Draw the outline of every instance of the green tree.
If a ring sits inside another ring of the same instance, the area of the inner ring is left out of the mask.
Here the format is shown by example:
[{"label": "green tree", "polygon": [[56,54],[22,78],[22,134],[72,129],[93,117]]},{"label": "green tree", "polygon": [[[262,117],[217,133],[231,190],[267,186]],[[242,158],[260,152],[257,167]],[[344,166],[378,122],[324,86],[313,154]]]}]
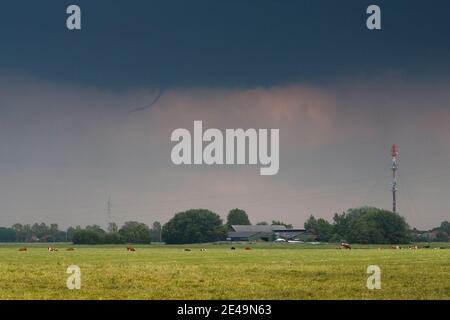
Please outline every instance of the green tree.
[{"label": "green tree", "polygon": [[12,228],[15,233],[15,238],[17,242],[25,242],[26,240],[26,236],[24,228],[22,224],[18,223],[17,223],[13,225]]},{"label": "green tree", "polygon": [[348,210],[345,219],[345,229],[348,230],[346,236],[348,241],[357,243],[386,244],[395,244],[406,243],[410,241],[410,236],[409,227],[403,217],[396,213],[381,209],[370,207],[362,207],[360,208],[352,209]]},{"label": "green tree", "polygon": [[449,240],[449,235],[448,233],[443,231],[439,231],[438,233],[437,231],[436,237],[436,241],[439,242],[448,242]]},{"label": "green tree", "polygon": [[150,228],[145,224],[134,221],[127,222],[120,228],[119,233],[124,241],[127,243],[139,243],[143,244],[151,242],[150,233]]},{"label": "green tree", "polygon": [[22,230],[24,231],[22,231],[24,235],[24,240],[22,241],[27,241],[25,242],[31,241],[33,237],[33,233],[32,228],[30,224],[24,224]]},{"label": "green tree", "polygon": [[107,244],[122,244],[124,243],[124,239],[122,237],[119,232],[115,231],[107,233],[103,236],[103,238],[102,243]]},{"label": "green tree", "polygon": [[317,224],[317,220],[314,215],[310,215],[310,217],[305,221],[304,226],[305,230],[311,232],[315,232],[315,228]]},{"label": "green tree", "polygon": [[85,226],[87,227],[84,229],[79,228],[79,227],[75,229],[74,233],[73,231],[72,242],[75,244],[92,244],[92,245],[105,243],[106,235],[106,233],[100,226],[96,225]]},{"label": "green tree", "polygon": [[99,231],[93,228],[87,228],[85,229],[79,229],[74,231],[72,242],[75,244],[88,244],[93,245],[102,243],[103,239],[103,233],[97,232]]},{"label": "green tree", "polygon": [[329,222],[322,218],[316,219],[312,214],[304,224],[304,228],[309,232],[317,236],[318,236],[318,240],[326,242],[329,241],[333,237],[334,233],[334,227]]},{"label": "green tree", "polygon": [[118,232],[118,227],[116,223],[114,222],[110,222],[109,224],[108,222],[107,232],[109,233],[113,233]]},{"label": "green tree", "polygon": [[[71,227],[69,227],[66,232],[66,235],[67,241],[72,242],[73,240],[73,235],[76,230],[75,228]],[[79,227],[78,229],[80,229]]]},{"label": "green tree", "polygon": [[151,241],[154,242],[161,242],[162,240],[162,233],[161,235],[162,230],[162,226],[160,222],[156,221],[155,221],[152,226],[151,233]]},{"label": "green tree", "polygon": [[450,234],[450,222],[448,221],[443,221],[440,226],[441,231],[446,232],[448,234]]},{"label": "green tree", "polygon": [[[343,239],[344,235],[346,235],[349,233],[347,221],[346,216],[346,211],[341,214],[335,213],[334,217],[333,218],[334,234],[333,239],[337,239],[338,238]],[[336,241],[340,243],[341,240]]]},{"label": "green tree", "polygon": [[227,218],[227,226],[229,227],[232,225],[251,225],[251,223],[247,214],[244,210],[235,208],[229,211]]},{"label": "green tree", "polygon": [[86,226],[85,230],[86,229],[87,230],[93,231],[101,235],[102,235],[106,233],[99,225],[97,225],[93,224],[95,225],[90,225]]},{"label": "green tree", "polygon": [[43,242],[51,241],[50,228],[44,223],[39,223],[41,224],[36,223],[31,226],[31,232],[32,236],[36,237],[38,241]]},{"label": "green tree", "polygon": [[48,241],[56,242],[57,241],[61,241],[60,236],[60,231],[58,227],[58,224],[51,224],[49,228],[48,229]]},{"label": "green tree", "polygon": [[178,213],[167,223],[163,226],[162,233],[163,239],[166,243],[173,244],[203,243],[216,241],[225,239],[226,233],[226,227],[223,226],[220,216],[215,213],[205,209],[193,209],[187,211]]},{"label": "green tree", "polygon": [[265,226],[269,225],[269,223],[264,221],[260,222],[259,222],[255,225],[267,225]]},{"label": "green tree", "polygon": [[16,240],[16,232],[11,228],[6,228],[0,227],[0,242],[15,242]]}]

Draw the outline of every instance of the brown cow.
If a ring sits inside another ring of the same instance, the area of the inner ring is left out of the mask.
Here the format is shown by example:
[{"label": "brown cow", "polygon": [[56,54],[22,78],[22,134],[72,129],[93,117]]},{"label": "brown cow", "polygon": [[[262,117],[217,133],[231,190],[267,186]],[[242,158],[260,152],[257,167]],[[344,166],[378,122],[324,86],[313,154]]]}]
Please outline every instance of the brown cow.
[{"label": "brown cow", "polygon": [[253,249],[251,247],[247,247],[246,246],[245,250],[249,251]]},{"label": "brown cow", "polygon": [[133,247],[127,247],[127,251],[130,252],[134,252],[137,250]]},{"label": "brown cow", "polygon": [[191,252],[192,250],[188,248],[184,249],[185,252]]},{"label": "brown cow", "polygon": [[350,244],[346,243],[342,242],[344,243],[341,243],[341,248],[343,249],[347,249],[351,250],[352,248]]},{"label": "brown cow", "polygon": [[75,251],[75,249],[73,248],[67,248],[66,251]]},{"label": "brown cow", "polygon": [[21,248],[19,248],[19,251],[22,252],[26,252],[27,250],[27,248],[25,247]]}]

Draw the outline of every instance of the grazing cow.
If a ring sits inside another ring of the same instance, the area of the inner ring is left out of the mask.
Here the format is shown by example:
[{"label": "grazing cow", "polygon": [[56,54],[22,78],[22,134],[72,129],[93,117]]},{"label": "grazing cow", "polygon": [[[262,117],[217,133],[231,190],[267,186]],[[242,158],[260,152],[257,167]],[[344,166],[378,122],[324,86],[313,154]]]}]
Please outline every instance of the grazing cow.
[{"label": "grazing cow", "polygon": [[392,246],[392,249],[399,250],[402,248],[399,246]]},{"label": "grazing cow", "polygon": [[48,247],[48,251],[50,252],[54,252],[59,251],[55,248],[53,247]]},{"label": "grazing cow", "polygon": [[27,250],[27,248],[25,247],[21,248],[19,248],[19,251],[22,252],[26,252]]},{"label": "grazing cow", "polygon": [[200,249],[201,252],[207,252],[207,249],[205,248]]},{"label": "grazing cow", "polygon": [[66,251],[75,251],[75,249],[73,248],[67,248]]},{"label": "grazing cow", "polygon": [[137,250],[133,247],[127,247],[127,251],[130,252],[134,252]]},{"label": "grazing cow", "polygon": [[250,247],[247,247],[244,249],[248,251],[251,250],[253,249]]},{"label": "grazing cow", "polygon": [[191,252],[192,250],[187,248],[183,250],[186,252]]},{"label": "grazing cow", "polygon": [[342,242],[344,243],[341,243],[341,248],[343,249],[347,249],[351,250],[352,248],[350,244],[346,243]]},{"label": "grazing cow", "polygon": [[231,250],[236,250],[236,248],[235,247],[231,247]]}]

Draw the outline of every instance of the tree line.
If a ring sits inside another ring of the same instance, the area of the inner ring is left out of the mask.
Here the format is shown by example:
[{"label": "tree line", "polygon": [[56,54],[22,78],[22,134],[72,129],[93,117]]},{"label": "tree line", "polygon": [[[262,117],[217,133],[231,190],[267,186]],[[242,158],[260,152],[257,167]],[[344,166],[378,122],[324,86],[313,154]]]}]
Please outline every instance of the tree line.
[{"label": "tree line", "polygon": [[143,223],[133,221],[129,221],[119,228],[116,223],[109,223],[106,230],[97,225],[92,225],[81,228],[80,226],[74,227],[70,227],[64,231],[59,229],[58,224],[52,224],[48,225],[44,223],[26,224],[14,224],[11,228],[0,227],[0,242],[18,242],[22,243],[33,242],[43,243],[54,242],[72,242],[75,244],[111,244],[134,243],[146,243],[162,241],[161,236],[162,223],[156,222],[153,223],[152,228]]},{"label": "tree line", "polygon": [[[362,208],[351,209],[341,214],[335,213],[332,223],[322,218],[316,219],[312,214],[304,225],[305,229],[316,236],[319,241],[336,243],[344,241],[353,243],[370,244],[395,244],[408,243],[412,241],[421,242],[426,240],[417,236],[417,234],[426,234],[426,232],[415,232],[416,229],[411,230],[403,217],[396,213],[385,210],[372,207],[360,207]],[[432,229],[437,231],[438,237],[433,241],[449,241],[450,229],[450,223],[447,221],[443,221],[440,227]]]},{"label": "tree line", "polygon": [[[57,224],[48,225],[44,223],[26,224],[16,224],[9,228],[0,228],[0,242],[72,242],[76,244],[122,244],[126,243],[143,244],[154,242],[165,242],[169,244],[194,243],[211,242],[225,240],[231,225],[251,225],[250,220],[246,212],[240,209],[234,209],[229,211],[225,224],[219,215],[207,209],[193,209],[178,213],[168,222],[163,227],[160,222],[154,222],[151,228],[143,223],[133,221],[125,222],[123,226],[119,228],[116,223],[109,223],[105,231],[100,225],[90,225],[83,228],[79,227],[70,227],[65,231],[60,231]],[[288,229],[293,226],[280,221],[274,221],[270,224],[285,225]],[[259,222],[258,225],[268,225],[268,222]]]},{"label": "tree line", "polygon": [[[119,228],[116,223],[110,223],[105,231],[98,224],[84,227],[71,227],[64,231],[60,231],[57,224],[36,223],[32,225],[15,224],[10,228],[0,228],[0,242],[72,242],[76,244],[122,244],[126,243],[143,244],[154,242],[164,242],[169,244],[205,243],[225,240],[232,225],[252,225],[246,211],[239,209],[230,210],[225,223],[218,214],[207,209],[193,209],[178,213],[163,226],[158,222],[154,222],[151,228],[143,223],[132,221],[126,222]],[[307,233],[314,236],[318,241],[338,243],[344,241],[353,243],[370,244],[390,244],[407,243],[413,241],[423,241],[423,237],[429,237],[428,233],[410,229],[404,218],[398,214],[386,210],[370,207],[351,209],[341,214],[336,213],[331,223],[325,219],[310,216],[304,225]],[[450,223],[446,221],[430,232],[436,236],[433,241],[449,241],[450,229]],[[293,226],[282,221],[272,220],[272,222],[259,222],[255,225],[282,225],[291,230]]]}]

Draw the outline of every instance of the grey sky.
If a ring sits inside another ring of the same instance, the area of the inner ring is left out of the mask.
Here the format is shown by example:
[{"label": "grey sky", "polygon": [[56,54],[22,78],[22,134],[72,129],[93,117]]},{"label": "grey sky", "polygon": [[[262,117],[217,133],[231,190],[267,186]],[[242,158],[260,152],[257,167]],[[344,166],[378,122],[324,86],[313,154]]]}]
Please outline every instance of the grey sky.
[{"label": "grey sky", "polygon": [[[177,211],[198,207],[210,208],[225,217],[228,210],[237,207],[247,210],[253,222],[281,219],[300,227],[309,214],[330,218],[333,213],[364,204],[390,208],[389,149],[396,142],[400,148],[399,210],[413,227],[430,228],[450,217],[448,191],[450,187],[450,68],[449,24],[445,23],[446,2],[402,1],[379,1],[383,11],[383,30],[377,34],[364,30],[366,1],[348,1],[338,6],[336,1],[260,1],[194,2],[106,1],[78,1],[83,11],[83,30],[78,34],[65,31],[65,1],[51,1],[29,4],[26,0],[3,4],[0,16],[0,168],[0,225],[41,221],[64,225],[106,224],[106,200],[111,196],[114,221],[138,220],[148,223],[158,220],[165,222]],[[280,128],[280,173],[273,177],[261,177],[256,167],[175,167],[170,160],[170,133],[177,128],[192,128],[193,120],[203,120],[204,126],[219,128]],[[165,91],[152,109],[134,113],[128,111],[151,102],[161,89]]]}]

